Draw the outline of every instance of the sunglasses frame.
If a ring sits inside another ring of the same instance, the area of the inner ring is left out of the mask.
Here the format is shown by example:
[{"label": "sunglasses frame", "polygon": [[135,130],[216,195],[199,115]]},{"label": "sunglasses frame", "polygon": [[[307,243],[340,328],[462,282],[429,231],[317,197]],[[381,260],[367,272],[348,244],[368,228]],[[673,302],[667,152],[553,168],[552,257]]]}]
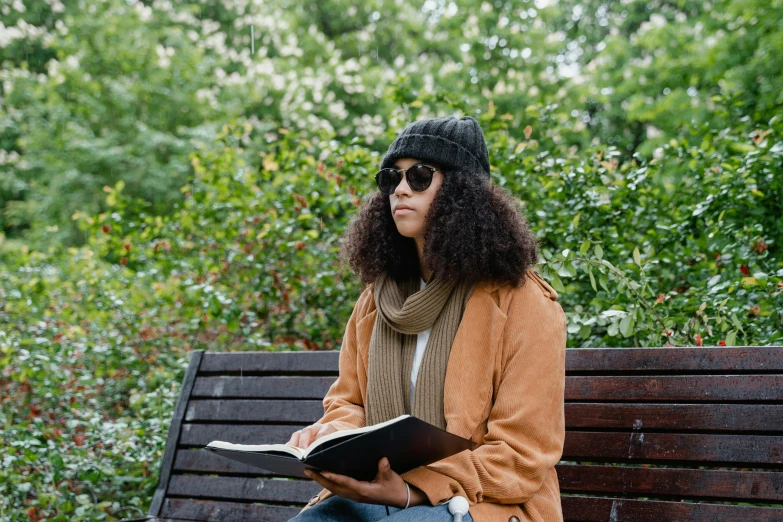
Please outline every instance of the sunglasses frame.
[{"label": "sunglasses frame", "polygon": [[[392,195],[398,186],[407,175],[407,171],[413,168],[419,167],[423,167],[430,170],[430,178],[427,186],[419,190],[415,188],[408,182],[409,187],[416,192],[425,192],[431,185],[433,177],[435,171],[442,171],[438,168],[420,162],[410,166],[406,169],[387,167],[379,171],[375,176],[376,185],[383,195]],[[385,192],[381,189],[379,178],[384,170],[391,170],[400,173],[400,180],[394,186],[389,193]]]}]

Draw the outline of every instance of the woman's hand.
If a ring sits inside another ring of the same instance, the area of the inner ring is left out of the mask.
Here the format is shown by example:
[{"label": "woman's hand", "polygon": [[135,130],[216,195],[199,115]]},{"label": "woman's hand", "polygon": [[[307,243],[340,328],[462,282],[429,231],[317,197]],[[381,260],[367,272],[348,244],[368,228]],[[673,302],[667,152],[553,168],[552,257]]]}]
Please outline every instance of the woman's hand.
[{"label": "woman's hand", "polygon": [[312,425],[297,431],[293,433],[290,440],[285,444],[305,449],[319,438],[337,431],[332,425],[328,424],[314,423]]},{"label": "woman's hand", "polygon": [[[324,471],[320,472],[308,469],[304,472],[311,478],[336,495],[353,500],[357,502],[373,504],[381,504],[401,508],[405,508],[407,500],[407,488],[402,477],[391,469],[387,458],[383,457],[378,464],[378,472],[372,481],[359,481],[348,476]],[[424,504],[429,504],[429,500],[423,492],[414,486],[410,486],[411,499],[409,506]]]}]

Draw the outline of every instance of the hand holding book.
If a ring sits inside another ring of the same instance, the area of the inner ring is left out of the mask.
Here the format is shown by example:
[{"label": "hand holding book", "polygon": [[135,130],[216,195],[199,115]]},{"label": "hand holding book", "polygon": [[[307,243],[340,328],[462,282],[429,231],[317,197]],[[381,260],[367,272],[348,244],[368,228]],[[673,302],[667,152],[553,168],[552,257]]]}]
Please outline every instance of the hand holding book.
[{"label": "hand holding book", "polygon": [[207,449],[228,458],[283,475],[307,478],[304,469],[324,470],[347,476],[360,481],[371,481],[378,474],[378,461],[386,456],[394,473],[402,474],[417,467],[443,459],[467,449],[473,450],[477,443],[446,431],[410,415],[402,415],[396,418],[371,426],[320,434],[321,427],[317,430],[318,440],[309,443],[307,449],[288,444],[242,445],[219,441],[208,443]]},{"label": "hand holding book", "polygon": [[[361,503],[380,504],[401,508],[410,507],[423,504],[430,505],[429,500],[421,490],[405,483],[401,476],[392,470],[388,460],[385,456],[377,464],[377,473],[373,481],[358,481],[348,476],[329,472],[319,472],[309,469],[304,472],[322,486],[335,494]],[[408,490],[410,490],[410,500],[408,500]]]}]

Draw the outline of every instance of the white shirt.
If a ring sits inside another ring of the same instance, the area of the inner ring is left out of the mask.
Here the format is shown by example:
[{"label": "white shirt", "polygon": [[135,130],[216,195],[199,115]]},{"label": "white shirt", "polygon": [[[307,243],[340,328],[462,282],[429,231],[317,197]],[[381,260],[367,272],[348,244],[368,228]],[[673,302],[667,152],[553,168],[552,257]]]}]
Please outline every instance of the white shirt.
[{"label": "white shirt", "polygon": [[[411,373],[410,396],[410,409],[412,411],[415,386],[419,368],[421,364],[426,346],[431,332],[431,328],[422,332],[417,335],[417,344]],[[422,278],[421,281],[420,290],[425,288],[426,284]]]}]

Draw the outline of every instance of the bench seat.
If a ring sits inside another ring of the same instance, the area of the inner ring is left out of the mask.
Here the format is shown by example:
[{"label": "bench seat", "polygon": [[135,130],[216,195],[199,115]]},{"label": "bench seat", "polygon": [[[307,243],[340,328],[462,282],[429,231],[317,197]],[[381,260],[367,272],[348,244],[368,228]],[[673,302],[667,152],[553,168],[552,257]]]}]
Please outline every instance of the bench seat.
[{"label": "bench seat", "polygon": [[[567,432],[562,460],[557,466],[565,521],[659,521],[664,520],[770,522],[783,520],[783,346],[763,347],[603,348],[567,350],[565,417]],[[292,432],[319,420],[323,413],[322,399],[337,376],[339,351],[244,352],[220,353],[193,351],[172,420],[157,489],[148,514],[151,519],[174,521],[251,521],[284,522],[295,516],[322,487],[314,481],[285,477],[229,460],[201,449],[215,439],[239,443],[286,443]]]}]

